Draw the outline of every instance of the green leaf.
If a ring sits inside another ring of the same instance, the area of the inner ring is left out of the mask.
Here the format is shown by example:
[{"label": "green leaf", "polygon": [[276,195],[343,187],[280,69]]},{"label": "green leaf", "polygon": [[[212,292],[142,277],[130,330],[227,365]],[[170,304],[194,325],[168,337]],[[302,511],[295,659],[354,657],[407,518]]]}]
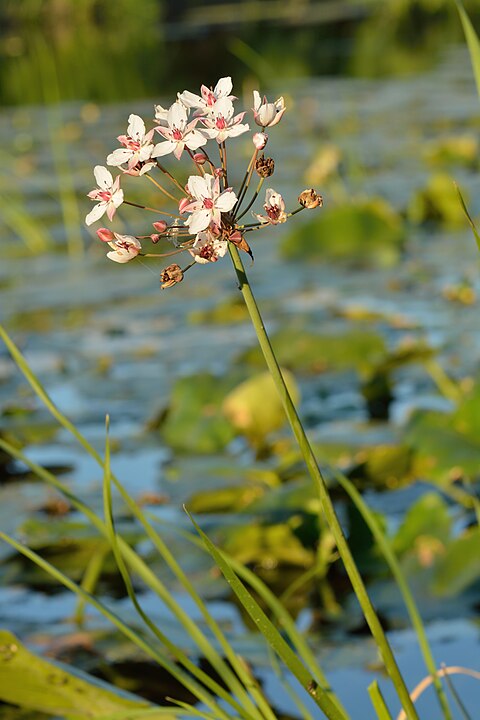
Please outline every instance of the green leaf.
[{"label": "green leaf", "polygon": [[462,0],[455,0],[462,24],[467,42],[478,92],[480,98],[480,41],[478,36],[463,6]]},{"label": "green leaf", "polygon": [[400,215],[382,198],[373,198],[366,200],[357,200],[343,206],[324,209],[315,218],[296,228],[288,235],[282,246],[283,255],[289,259],[313,260],[312,259],[346,260],[358,265],[391,266],[398,260],[405,235],[404,224]]},{"label": "green leaf", "polygon": [[235,382],[231,379],[221,379],[207,372],[178,379],[173,388],[168,413],[162,427],[163,436],[168,444],[175,449],[184,451],[204,453],[215,452],[222,449],[231,441],[235,434],[234,429],[222,412],[221,407],[225,395],[232,387]]},{"label": "green leaf", "polygon": [[[230,422],[238,431],[257,443],[263,442],[267,435],[283,426],[286,421],[283,405],[270,373],[267,371],[244,381],[230,392],[225,399],[222,406],[223,412]],[[300,395],[298,387],[292,374],[286,370],[281,370],[289,392],[295,403],[299,402]]]},{"label": "green leaf", "polygon": [[448,512],[448,506],[438,493],[430,492],[423,495],[408,511],[403,522],[392,541],[392,546],[395,553],[400,555],[413,549],[418,536],[428,536],[439,540],[445,545],[449,542],[451,527],[451,519]]},{"label": "green leaf", "polygon": [[[320,335],[298,327],[286,327],[274,334],[271,339],[274,350],[278,360],[281,365],[300,372],[316,373],[332,369],[339,371],[349,369],[355,369],[361,372],[367,372],[371,370],[372,366],[385,359],[387,353],[383,338],[376,333],[357,330],[345,332],[340,334],[328,334]],[[259,349],[255,347],[242,354],[240,361],[256,366],[261,366],[264,362],[263,357]]]},{"label": "green leaf", "polygon": [[464,222],[464,211],[459,203],[454,180],[450,175],[442,172],[431,176],[425,185],[414,193],[407,208],[407,214],[410,221],[419,224],[430,222],[452,228],[460,227]]},{"label": "green leaf", "polygon": [[480,529],[475,527],[450,544],[445,555],[437,566],[433,588],[436,593],[443,596],[453,596],[461,592],[480,578]]},{"label": "green leaf", "polygon": [[377,681],[376,680],[369,685],[368,690],[371,700],[377,715],[378,720],[392,720],[392,717],[389,711],[382,694]]},{"label": "green leaf", "polygon": [[[93,678],[83,677],[54,663],[40,658],[29,651],[8,631],[0,630],[0,697],[2,701],[51,714],[79,718],[100,718],[117,712],[139,710],[150,707],[146,701],[129,696],[123,696],[114,688]],[[171,712],[170,719],[176,718],[176,714]]]}]

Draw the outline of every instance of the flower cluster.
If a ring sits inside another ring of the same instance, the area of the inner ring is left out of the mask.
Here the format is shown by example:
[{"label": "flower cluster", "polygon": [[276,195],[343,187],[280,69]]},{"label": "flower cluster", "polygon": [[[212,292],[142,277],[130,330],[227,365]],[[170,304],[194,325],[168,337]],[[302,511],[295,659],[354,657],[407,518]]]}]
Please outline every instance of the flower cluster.
[{"label": "flower cluster", "polygon": [[[231,77],[223,77],[213,89],[202,85],[199,96],[187,90],[178,94],[175,102],[167,109],[157,104],[154,109],[154,126],[147,131],[144,121],[136,114],[129,115],[127,133],[117,137],[121,146],[108,155],[106,164],[122,171],[114,178],[106,167],[97,164],[94,170],[97,187],[87,195],[96,204],[86,217],[86,224],[90,225],[106,214],[110,222],[121,204],[126,204],[165,216],[169,220],[161,219],[153,222],[154,232],[147,235],[123,235],[104,228],[97,229],[98,238],[110,246],[107,258],[119,263],[125,263],[137,257],[162,257],[184,253],[191,255],[190,264],[183,268],[176,264],[169,265],[161,273],[160,278],[163,289],[182,281],[185,271],[196,265],[214,262],[225,255],[231,242],[254,258],[245,235],[258,229],[282,223],[304,208],[314,208],[322,205],[322,198],[313,189],[305,190],[299,197],[299,207],[288,213],[281,195],[271,187],[267,189],[262,213],[252,212],[254,222],[247,223],[242,220],[257,199],[265,180],[274,173],[275,161],[262,153],[268,141],[266,130],[278,124],[286,111],[282,96],[273,103],[253,91],[253,121],[260,129],[252,134],[252,155],[239,188],[235,189],[228,184],[227,141],[251,131],[249,124],[244,122],[246,111],[235,113]],[[175,213],[148,207],[127,200],[120,186],[121,175],[141,176],[153,183],[163,195],[176,203]],[[171,153],[179,161],[185,154],[193,165],[194,171],[184,187],[173,173],[162,165],[160,160]],[[162,240],[169,242],[174,248],[164,253],[143,252],[141,240],[155,244]],[[207,146],[212,141],[216,146],[215,159],[211,159]],[[256,189],[250,193],[253,174],[259,177]]]}]

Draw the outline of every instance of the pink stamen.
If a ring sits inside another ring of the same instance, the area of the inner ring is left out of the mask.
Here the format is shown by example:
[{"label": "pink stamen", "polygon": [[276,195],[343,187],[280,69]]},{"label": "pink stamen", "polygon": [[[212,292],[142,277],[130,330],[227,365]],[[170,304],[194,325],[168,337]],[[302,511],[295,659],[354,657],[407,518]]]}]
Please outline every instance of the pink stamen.
[{"label": "pink stamen", "polygon": [[172,136],[174,140],[179,141],[181,140],[183,136],[181,130],[175,128],[172,133]]},{"label": "pink stamen", "polygon": [[216,120],[216,127],[220,130],[222,130],[226,128],[226,120],[222,116],[218,116]]},{"label": "pink stamen", "polygon": [[214,206],[213,200],[209,198],[205,198],[203,202],[203,205],[205,209],[211,210]]}]

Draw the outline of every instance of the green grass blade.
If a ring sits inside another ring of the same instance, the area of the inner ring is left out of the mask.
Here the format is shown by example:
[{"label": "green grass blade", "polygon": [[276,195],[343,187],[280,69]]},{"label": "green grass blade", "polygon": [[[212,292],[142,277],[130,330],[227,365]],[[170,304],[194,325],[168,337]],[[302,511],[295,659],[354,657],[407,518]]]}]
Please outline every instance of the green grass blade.
[{"label": "green grass blade", "polygon": [[[87,564],[81,583],[82,588],[91,594],[94,594],[106,558],[111,551],[107,543],[102,541],[94,547],[90,560]],[[79,596],[74,615],[75,623],[80,626],[84,624],[85,600]]]},{"label": "green grass blade", "polygon": [[480,251],[480,235],[472,218],[467,208],[465,201],[461,192],[457,184],[455,182],[455,186],[462,208],[471,228],[477,244],[477,247]]},{"label": "green grass blade", "polygon": [[461,0],[455,0],[462,24],[469,51],[479,97],[480,97],[480,40],[465,10]]},{"label": "green grass blade", "polygon": [[446,720],[452,720],[452,716],[444,690],[438,675],[436,666],[421,617],[414,599],[399,563],[387,539],[381,529],[375,517],[351,481],[339,473],[335,473],[335,478],[347,493],[365,521],[372,534],[379,549],[388,565],[401,593],[418,640],[419,645],[426,667],[432,678],[439,702]]},{"label": "green grass blade", "polygon": [[309,672],[278,631],[225,559],[224,555],[219,551],[189,514],[190,519],[204,543],[206,548],[211,555],[227,581],[258,629],[288,668],[325,714],[329,720],[346,720],[345,715],[338,708],[336,704],[332,701],[331,694],[316,683]]},{"label": "green grass blade", "polygon": [[372,703],[376,712],[378,720],[393,720],[382,694],[377,681],[373,681],[368,688],[368,690]]},{"label": "green grass blade", "polygon": [[[201,651],[223,678],[235,684],[235,678],[228,665],[219,654],[198,627],[172,598],[161,581],[155,576],[143,562],[127,545],[124,550],[135,565],[136,570],[151,589],[157,593],[182,623],[187,631],[197,644]],[[75,426],[55,405],[18,348],[8,335],[4,328],[0,324],[0,336],[3,340],[17,365],[34,391],[57,421],[76,438],[79,443],[96,462],[104,469],[104,463],[102,458]],[[133,508],[133,502],[113,474],[112,479],[126,501]],[[104,534],[105,529],[101,521],[90,513],[89,517]],[[255,705],[249,701],[247,695],[243,693],[245,703],[250,706],[250,711],[256,715]],[[236,683],[235,687],[237,694],[242,695],[241,684]],[[269,718],[268,705],[263,701],[264,713]],[[222,639],[222,646],[226,652],[228,641]],[[235,666],[241,677],[242,671],[237,661]],[[254,684],[250,681],[251,692],[255,692]],[[229,651],[230,661],[234,660],[233,654]],[[257,690],[257,701],[262,702]],[[216,638],[219,639],[219,627]],[[86,509],[83,503],[82,511]],[[213,619],[211,623],[213,628]]]},{"label": "green grass blade", "polygon": [[211,691],[228,703],[246,720],[250,720],[250,717],[232,696],[206,673],[200,669],[164,635],[142,608],[138,600],[123,556],[120,549],[115,527],[112,506],[109,434],[109,419],[107,415],[106,425],[105,459],[103,489],[104,512],[106,532],[116,562],[130,600],[140,618],[161,644],[168,648],[181,664]]},{"label": "green grass blade", "polygon": [[464,720],[474,720],[468,712],[449,675],[449,673],[445,673],[444,678],[447,685]]},{"label": "green grass blade", "polygon": [[203,703],[215,710],[216,716],[222,720],[230,720],[229,716],[221,709],[203,687],[190,677],[189,674],[180,669],[166,654],[136,632],[96,597],[91,595],[43,558],[29,548],[23,545],[0,530],[0,539],[8,544],[30,560],[73,593],[84,598],[87,602],[97,610],[116,627],[132,642],[162,667],[172,674],[176,679]]}]

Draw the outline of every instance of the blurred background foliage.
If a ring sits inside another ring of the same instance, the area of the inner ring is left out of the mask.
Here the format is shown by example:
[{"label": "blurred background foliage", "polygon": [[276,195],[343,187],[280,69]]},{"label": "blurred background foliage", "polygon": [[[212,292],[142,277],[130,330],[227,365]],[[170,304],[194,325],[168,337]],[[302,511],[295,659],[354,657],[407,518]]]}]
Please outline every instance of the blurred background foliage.
[{"label": "blurred background foliage", "polygon": [[[20,105],[78,99],[107,102],[169,94],[183,84],[194,85],[221,75],[226,67],[239,80],[253,77],[266,85],[280,75],[285,78],[331,75],[373,76],[409,73],[430,66],[446,43],[463,39],[454,3],[450,0],[297,0],[286,2],[275,0],[241,0],[226,2],[143,0],[3,0],[0,7],[0,100],[2,104]],[[480,8],[477,0],[466,0],[465,5],[474,22],[480,17]]]}]

